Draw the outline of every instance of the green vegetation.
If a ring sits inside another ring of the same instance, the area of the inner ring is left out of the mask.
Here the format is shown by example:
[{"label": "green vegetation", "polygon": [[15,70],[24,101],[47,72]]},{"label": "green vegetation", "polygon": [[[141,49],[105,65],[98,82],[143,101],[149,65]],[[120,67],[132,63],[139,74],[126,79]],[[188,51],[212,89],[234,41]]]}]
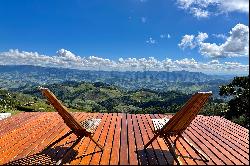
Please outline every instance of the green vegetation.
[{"label": "green vegetation", "polygon": [[224,85],[220,87],[220,95],[230,97],[230,101],[228,102],[229,108],[225,114],[225,118],[226,118],[247,128],[249,128],[249,113],[248,115],[249,107],[249,76],[245,77],[235,77],[233,81],[227,85]]},{"label": "green vegetation", "polygon": [[209,99],[208,103],[205,105],[201,113],[201,114],[209,116],[220,116],[224,117],[229,108],[228,104],[223,100],[221,99]]},{"label": "green vegetation", "polygon": [[[72,111],[95,112],[112,112],[135,113],[173,113],[177,111],[188,99],[190,95],[175,91],[161,91],[145,89],[141,89],[132,91],[128,91],[121,88],[100,82],[93,83],[79,82],[69,81],[59,84],[53,84],[46,86]],[[20,111],[32,112],[35,111],[54,111],[52,107],[47,103],[46,99],[42,96],[40,91],[37,88],[37,86],[32,86],[15,92],[11,92],[6,90],[0,89],[0,108],[1,112]]]},{"label": "green vegetation", "polygon": [[[46,111],[54,111],[51,105],[48,104],[46,99],[41,94],[37,87],[40,85],[47,87],[72,111],[93,112],[105,112],[140,113],[157,113],[164,114],[177,112],[182,106],[191,96],[194,92],[201,91],[213,91],[213,96],[205,106],[200,114],[209,115],[221,116],[226,118],[245,127],[249,128],[249,118],[248,114],[249,102],[249,77],[235,77],[232,82],[215,79],[211,79],[206,75],[199,73],[192,73],[188,72],[188,77],[177,72],[169,73],[159,72],[156,78],[154,75],[158,72],[148,73],[149,75],[143,75],[143,73],[131,72],[97,72],[93,71],[91,72],[74,70],[46,68],[32,67],[32,72],[29,65],[23,68],[20,67],[21,72],[14,67],[10,68],[2,67],[2,75],[0,75],[0,112],[10,112],[13,114],[23,111],[27,112]],[[101,82],[95,82],[95,76],[99,76],[104,80]],[[64,76],[68,78],[72,76],[76,81],[65,81]],[[82,78],[89,76],[88,81],[79,81]],[[169,76],[170,80],[164,80],[165,76]],[[201,82],[202,78],[206,81]],[[25,77],[25,81],[21,80]],[[7,89],[6,87],[12,87]]]},{"label": "green vegetation", "polygon": [[6,90],[0,89],[0,112],[10,112],[15,114],[17,112],[23,111],[27,112],[44,111],[53,111],[52,107],[50,106],[44,101],[34,96],[29,95],[20,93],[10,92]]},{"label": "green vegetation", "polygon": [[[136,90],[132,91],[128,91],[118,87],[111,85],[99,82],[94,83],[78,82],[69,81],[59,84],[53,84],[46,86],[69,108],[80,111],[89,112],[115,112],[138,113],[163,113],[176,112],[179,107],[178,106],[183,104],[190,96],[180,92],[174,91],[168,91],[164,92],[155,90],[143,89]],[[34,96],[39,99],[45,101],[45,99],[41,96],[41,92],[37,90],[36,86],[21,91],[27,95]]]}]

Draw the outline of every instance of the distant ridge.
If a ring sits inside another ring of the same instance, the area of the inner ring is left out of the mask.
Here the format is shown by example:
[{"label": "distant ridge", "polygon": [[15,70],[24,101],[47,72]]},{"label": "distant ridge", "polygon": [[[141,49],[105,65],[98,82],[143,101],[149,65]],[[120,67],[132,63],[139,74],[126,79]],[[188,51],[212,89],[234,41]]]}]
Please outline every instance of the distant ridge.
[{"label": "distant ridge", "polygon": [[0,88],[13,89],[18,89],[19,87],[23,87],[41,85],[48,84],[61,83],[67,81],[75,81],[79,82],[83,81],[88,82],[101,82],[121,87],[130,90],[138,89],[143,88],[151,89],[174,90],[183,90],[186,92],[190,93],[194,92],[198,90],[213,90],[218,91],[218,86],[228,82],[233,78],[233,76],[227,75],[211,75],[205,74],[201,72],[191,72],[183,70],[181,71],[173,71],[169,72],[165,71],[99,71],[81,70],[64,68],[46,67],[27,65],[0,65]]},{"label": "distant ridge", "polygon": [[237,75],[222,74],[218,75],[212,74],[207,74],[200,72],[192,72],[184,70],[176,71],[169,71],[171,72],[165,71],[106,71],[100,70],[102,71],[90,70],[71,69],[67,68],[47,67],[31,65],[0,65],[0,73],[5,72],[12,72],[14,71],[22,73],[39,72],[44,72],[63,71],[69,72],[72,71],[76,71],[77,73],[82,72],[102,73],[150,73],[160,73],[179,74],[183,75],[186,74],[190,74],[204,76],[206,75],[210,79],[232,79],[232,78]]}]

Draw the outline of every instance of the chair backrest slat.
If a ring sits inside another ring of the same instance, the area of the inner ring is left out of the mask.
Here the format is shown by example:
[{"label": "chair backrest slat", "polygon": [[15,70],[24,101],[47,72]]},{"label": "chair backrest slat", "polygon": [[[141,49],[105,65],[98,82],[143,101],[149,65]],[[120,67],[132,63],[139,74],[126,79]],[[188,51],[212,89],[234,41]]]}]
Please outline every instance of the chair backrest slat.
[{"label": "chair backrest slat", "polygon": [[183,130],[187,128],[195,118],[198,114],[207,101],[210,95],[208,94],[204,94],[204,96],[203,94],[198,102],[197,100],[197,104],[196,104],[191,112],[189,117],[187,121],[186,121],[184,126],[182,126],[182,128]]},{"label": "chair backrest slat", "polygon": [[177,122],[179,122],[181,117],[185,114],[186,110],[190,109],[190,107],[191,109],[195,101],[199,96],[198,97],[198,93],[194,95],[183,105],[183,106],[180,111],[179,111],[168,121],[169,122],[165,124],[163,128],[165,130],[169,130],[175,126]]},{"label": "chair backrest slat", "polygon": [[62,105],[62,104],[50,90],[46,88],[41,88],[39,89],[43,92],[42,93],[48,100],[59,114],[62,118],[67,126],[78,135],[83,135],[88,133],[75,118],[71,114],[67,109],[66,107]]},{"label": "chair backrest slat", "polygon": [[188,127],[198,114],[212,93],[210,92],[199,92],[195,94],[194,94],[181,109],[181,110],[176,113],[164,126],[160,132],[163,134],[172,133],[172,134],[176,134],[183,131]]}]

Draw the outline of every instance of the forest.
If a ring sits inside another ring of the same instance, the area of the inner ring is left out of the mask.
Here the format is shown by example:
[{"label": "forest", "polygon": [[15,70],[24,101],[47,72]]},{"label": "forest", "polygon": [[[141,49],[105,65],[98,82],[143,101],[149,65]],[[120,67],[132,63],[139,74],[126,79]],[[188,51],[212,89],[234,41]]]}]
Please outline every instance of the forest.
[{"label": "forest", "polygon": [[[139,113],[148,114],[153,114],[157,113],[161,114],[174,113],[178,111],[186,101],[190,98],[192,94],[184,93],[180,91],[156,90],[142,88],[135,90],[129,90],[113,85],[101,82],[95,82],[93,83],[81,81],[82,82],[74,81],[64,81],[66,82],[49,84],[42,86],[48,88],[68,107],[70,111],[91,112],[100,112],[107,113],[114,112],[131,113],[135,114]],[[219,94],[222,98],[211,97],[201,112],[201,114],[206,115],[221,116],[226,118],[247,128],[249,128],[249,118],[248,114],[249,102],[248,103],[249,95],[249,76],[245,77],[235,77],[230,83],[222,85],[219,87]],[[23,111],[27,112],[44,111],[55,111],[47,101],[41,94],[36,85],[20,87],[15,90],[8,90],[1,88],[0,91],[0,112],[10,112],[14,114]]]}]

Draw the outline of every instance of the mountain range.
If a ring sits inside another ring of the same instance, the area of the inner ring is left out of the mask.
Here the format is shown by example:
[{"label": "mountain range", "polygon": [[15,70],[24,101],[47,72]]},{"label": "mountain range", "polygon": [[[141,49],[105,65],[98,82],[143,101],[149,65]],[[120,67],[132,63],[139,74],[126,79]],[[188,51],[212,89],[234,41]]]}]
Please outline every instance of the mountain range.
[{"label": "mountain range", "polygon": [[0,88],[10,89],[14,89],[22,87],[47,84],[60,83],[67,81],[74,81],[81,82],[79,81],[92,82],[101,82],[117,86],[129,90],[134,90],[143,88],[152,89],[177,90],[183,91],[187,93],[191,93],[198,90],[214,90],[215,86],[217,89],[214,91],[218,91],[218,86],[227,83],[235,76],[231,75],[211,75],[205,74],[201,72],[177,71],[169,72],[165,71],[99,71],[81,70],[62,68],[54,68],[37,66],[23,65],[0,65]]}]

